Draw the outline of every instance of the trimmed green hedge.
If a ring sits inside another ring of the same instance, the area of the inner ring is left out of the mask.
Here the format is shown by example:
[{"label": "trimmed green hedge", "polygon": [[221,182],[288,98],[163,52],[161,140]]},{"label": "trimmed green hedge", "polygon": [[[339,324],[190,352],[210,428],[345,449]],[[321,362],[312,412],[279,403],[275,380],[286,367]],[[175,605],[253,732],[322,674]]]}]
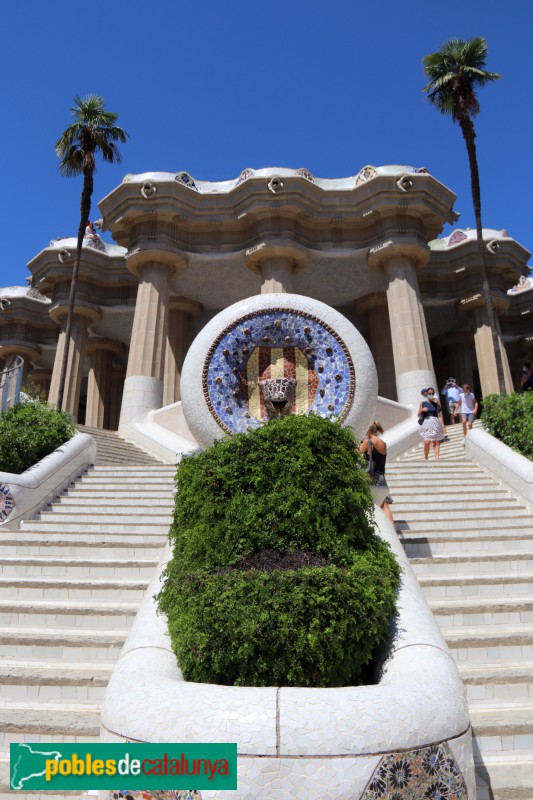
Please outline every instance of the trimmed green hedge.
[{"label": "trimmed green hedge", "polygon": [[41,402],[18,403],[18,404],[0,414],[0,471],[4,471],[19,474],[35,464],[71,438],[76,431],[69,415]]},{"label": "trimmed green hedge", "polygon": [[522,393],[516,393],[509,396],[492,394],[484,398],[484,406],[481,418],[485,429],[491,434],[513,449],[533,461],[533,390]]},{"label": "trimmed green hedge", "polygon": [[202,454],[183,459],[177,472],[178,488],[171,537],[174,549],[158,599],[159,609],[167,615],[172,644],[185,679],[231,685],[337,686],[361,683],[364,667],[388,635],[400,570],[388,546],[375,536],[372,499],[354,437],[348,430],[320,417],[291,416],[264,426],[253,432],[226,438]]}]

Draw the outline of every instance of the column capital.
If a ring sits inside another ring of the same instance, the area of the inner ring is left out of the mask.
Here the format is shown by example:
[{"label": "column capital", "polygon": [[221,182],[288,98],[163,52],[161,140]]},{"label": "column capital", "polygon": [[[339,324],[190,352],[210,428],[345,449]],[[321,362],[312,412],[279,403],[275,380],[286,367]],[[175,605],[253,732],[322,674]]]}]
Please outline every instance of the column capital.
[{"label": "column capital", "polygon": [[[100,322],[102,318],[102,312],[100,307],[81,302],[77,302],[74,307],[74,315],[82,318],[87,321],[87,326]],[[61,324],[68,314],[68,305],[58,302],[51,306],[48,313],[54,322]]]},{"label": "column capital", "polygon": [[144,269],[150,264],[165,265],[170,271],[172,275],[181,276],[187,271],[188,265],[187,261],[182,251],[169,245],[163,245],[159,242],[153,240],[137,242],[135,248],[129,250],[125,257],[127,269],[133,274],[139,277]]},{"label": "column capital", "polygon": [[367,254],[367,264],[372,269],[378,271],[385,267],[390,260],[399,257],[407,258],[416,269],[424,266],[429,262],[430,252],[428,245],[420,239],[415,236],[402,236],[395,238],[391,237],[370,248]]},{"label": "column capital", "polygon": [[36,368],[31,371],[28,376],[28,383],[37,383],[40,381],[50,381],[52,376],[52,370],[43,368]]},{"label": "column capital", "polygon": [[306,248],[294,242],[283,240],[275,243],[264,241],[252,247],[245,251],[246,261],[247,267],[252,271],[260,275],[262,274],[262,265],[274,259],[282,259],[288,262],[292,267],[293,273],[302,269],[306,266],[308,256]]},{"label": "column capital", "polygon": [[6,344],[0,344],[0,358],[6,359],[10,357],[19,355],[25,360],[29,362],[34,362],[41,355],[42,351],[41,347],[37,345],[20,344],[12,343],[8,343]]},{"label": "column capital", "polygon": [[[469,314],[480,308],[486,309],[485,299],[482,292],[477,292],[458,300],[457,310],[461,313],[465,314]],[[510,303],[509,298],[502,292],[492,290],[491,296],[495,312],[499,315],[503,314],[508,310]]]},{"label": "column capital", "polygon": [[169,305],[169,311],[181,311],[193,317],[199,316],[203,308],[201,304],[194,300],[183,296],[175,296],[170,298]]},{"label": "column capital", "polygon": [[98,351],[105,351],[110,352],[115,355],[119,355],[125,352],[126,348],[121,342],[99,337],[93,337],[87,340],[86,352],[89,356]]}]

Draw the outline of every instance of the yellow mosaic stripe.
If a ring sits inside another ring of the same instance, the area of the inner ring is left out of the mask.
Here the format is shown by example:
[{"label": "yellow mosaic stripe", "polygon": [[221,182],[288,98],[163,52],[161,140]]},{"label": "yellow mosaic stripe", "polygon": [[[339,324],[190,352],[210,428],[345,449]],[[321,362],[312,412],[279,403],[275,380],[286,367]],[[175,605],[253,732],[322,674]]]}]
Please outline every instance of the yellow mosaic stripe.
[{"label": "yellow mosaic stripe", "polygon": [[296,394],[295,398],[296,414],[301,414],[306,413],[309,407],[308,365],[308,361],[306,357],[299,348],[295,348],[296,374]]},{"label": "yellow mosaic stripe", "polygon": [[261,400],[259,388],[259,348],[255,348],[247,363],[248,404],[250,414],[257,419],[261,419]]},{"label": "yellow mosaic stripe", "polygon": [[272,348],[270,356],[271,365],[270,376],[272,379],[285,377],[284,368],[284,355],[283,348]]}]

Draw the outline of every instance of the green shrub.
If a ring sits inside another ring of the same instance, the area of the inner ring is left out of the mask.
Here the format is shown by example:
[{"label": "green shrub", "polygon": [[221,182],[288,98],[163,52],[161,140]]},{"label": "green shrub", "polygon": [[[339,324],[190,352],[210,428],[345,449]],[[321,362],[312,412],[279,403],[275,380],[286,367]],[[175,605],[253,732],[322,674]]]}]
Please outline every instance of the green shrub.
[{"label": "green shrub", "polygon": [[158,599],[159,609],[167,615],[173,648],[186,680],[235,685],[336,686],[360,683],[363,668],[387,637],[400,573],[389,547],[374,535],[373,500],[352,433],[335,423],[313,416],[291,416],[249,433],[226,438],[202,454],[184,459],[177,470],[178,488],[171,537],[174,549]]},{"label": "green shrub", "polygon": [[486,430],[491,434],[510,447],[533,461],[533,390],[522,393],[517,393],[507,396],[492,394],[484,398],[484,407],[481,419]]},{"label": "green shrub", "polygon": [[35,464],[71,438],[76,432],[69,415],[43,403],[38,402],[18,403],[0,415],[0,471],[4,471],[19,474]]}]

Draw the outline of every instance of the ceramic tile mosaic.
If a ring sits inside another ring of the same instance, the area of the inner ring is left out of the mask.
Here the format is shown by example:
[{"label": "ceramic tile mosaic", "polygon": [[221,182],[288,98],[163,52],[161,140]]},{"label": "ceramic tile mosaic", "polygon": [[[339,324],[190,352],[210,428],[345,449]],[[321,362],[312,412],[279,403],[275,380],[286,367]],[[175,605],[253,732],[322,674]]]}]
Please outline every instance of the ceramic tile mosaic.
[{"label": "ceramic tile mosaic", "polygon": [[189,173],[183,171],[176,174],[175,180],[192,189],[198,191],[198,188],[194,180]]},{"label": "ceramic tile mosaic", "polygon": [[0,522],[4,522],[9,516],[15,507],[15,502],[8,485],[0,484]]},{"label": "ceramic tile mosaic", "polygon": [[461,230],[455,230],[450,236],[448,240],[447,245],[449,247],[453,245],[457,244],[468,239],[467,235]]},{"label": "ceramic tile mosaic", "polygon": [[249,168],[245,168],[241,173],[237,180],[235,185],[238,185],[254,175],[254,171]]},{"label": "ceramic tile mosaic", "polygon": [[253,312],[236,320],[219,335],[208,352],[203,371],[203,391],[209,409],[220,427],[228,433],[243,432],[257,428],[268,418],[259,393],[258,383],[261,379],[280,377],[293,377],[297,381],[294,413],[311,412],[324,417],[344,418],[351,405],[355,388],[355,373],[352,359],[344,342],[330,326],[316,317],[301,311],[283,308]]},{"label": "ceramic tile mosaic", "polygon": [[296,174],[300,176],[305,178],[311,182],[314,182],[314,179],[310,171],[305,168],[300,168],[296,170]]},{"label": "ceramic tile mosaic", "polygon": [[364,183],[373,178],[378,174],[375,168],[371,166],[367,166],[362,168],[356,177],[355,181],[355,185],[358,186]]},{"label": "ceramic tile mosaic", "polygon": [[441,744],[404,752],[390,754],[383,757],[370,780],[367,788],[360,800],[412,800],[416,798],[422,800],[467,800],[468,796],[466,784],[448,744],[445,742]]}]

